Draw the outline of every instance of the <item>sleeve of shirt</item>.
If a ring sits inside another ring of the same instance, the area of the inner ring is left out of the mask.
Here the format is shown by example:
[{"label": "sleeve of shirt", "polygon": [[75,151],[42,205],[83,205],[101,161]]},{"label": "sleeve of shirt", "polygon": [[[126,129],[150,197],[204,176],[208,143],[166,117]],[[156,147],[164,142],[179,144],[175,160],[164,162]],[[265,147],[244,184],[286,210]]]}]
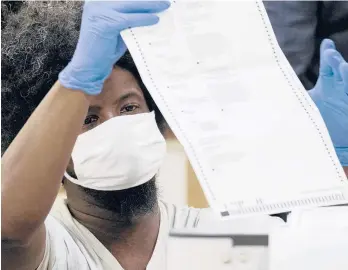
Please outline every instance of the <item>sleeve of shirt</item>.
[{"label": "sleeve of shirt", "polygon": [[306,74],[311,64],[316,52],[317,44],[316,36],[318,4],[316,1],[263,1],[264,4],[279,45],[298,76],[307,89],[313,87],[312,79]]},{"label": "sleeve of shirt", "polygon": [[65,227],[58,222],[54,217],[48,216],[45,222],[46,232],[46,246],[44,256],[42,261],[37,269],[40,270],[57,270],[80,269],[88,269],[86,260],[75,241],[71,236]]}]

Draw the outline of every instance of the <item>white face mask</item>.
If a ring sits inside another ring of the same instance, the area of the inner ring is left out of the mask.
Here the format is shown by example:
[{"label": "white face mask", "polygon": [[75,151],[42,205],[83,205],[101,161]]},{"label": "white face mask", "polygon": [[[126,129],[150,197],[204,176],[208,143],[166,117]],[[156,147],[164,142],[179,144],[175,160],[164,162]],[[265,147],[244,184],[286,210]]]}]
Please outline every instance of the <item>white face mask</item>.
[{"label": "white face mask", "polygon": [[166,152],[166,144],[164,139],[157,126],[155,119],[155,114],[152,112],[133,115],[115,117],[107,121],[93,129],[78,136],[77,140],[73,149],[72,156],[75,173],[78,179],[73,178],[65,172],[65,177],[75,184],[96,190],[119,190],[126,189],[140,185],[152,179],[159,170]]}]

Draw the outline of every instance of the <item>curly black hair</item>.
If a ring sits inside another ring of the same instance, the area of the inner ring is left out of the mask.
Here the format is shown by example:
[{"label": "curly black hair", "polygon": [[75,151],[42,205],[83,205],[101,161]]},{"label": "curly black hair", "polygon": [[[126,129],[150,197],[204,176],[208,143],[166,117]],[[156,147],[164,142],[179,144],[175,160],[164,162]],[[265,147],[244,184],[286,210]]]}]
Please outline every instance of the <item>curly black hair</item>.
[{"label": "curly black hair", "polygon": [[[72,57],[78,40],[82,11],[82,2],[78,1],[1,1],[1,53],[2,57],[1,68],[1,103],[2,107],[1,114],[1,150],[3,154],[29,117],[56,81],[59,73],[68,63]],[[162,132],[166,126],[163,118],[142,81],[129,52],[128,52],[115,64],[129,71],[134,75],[143,91],[150,110],[155,110],[157,122]]]}]

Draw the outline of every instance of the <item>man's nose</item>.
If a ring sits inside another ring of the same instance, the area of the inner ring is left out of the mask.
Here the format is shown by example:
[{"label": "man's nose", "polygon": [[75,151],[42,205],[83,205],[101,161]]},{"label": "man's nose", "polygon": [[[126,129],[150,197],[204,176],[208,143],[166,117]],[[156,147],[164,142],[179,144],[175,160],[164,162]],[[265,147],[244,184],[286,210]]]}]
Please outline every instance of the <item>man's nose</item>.
[{"label": "man's nose", "polygon": [[102,115],[103,113],[102,117],[102,121],[104,122],[109,120],[117,116],[118,116],[118,115],[115,109],[113,108],[109,108],[104,110],[103,109]]}]

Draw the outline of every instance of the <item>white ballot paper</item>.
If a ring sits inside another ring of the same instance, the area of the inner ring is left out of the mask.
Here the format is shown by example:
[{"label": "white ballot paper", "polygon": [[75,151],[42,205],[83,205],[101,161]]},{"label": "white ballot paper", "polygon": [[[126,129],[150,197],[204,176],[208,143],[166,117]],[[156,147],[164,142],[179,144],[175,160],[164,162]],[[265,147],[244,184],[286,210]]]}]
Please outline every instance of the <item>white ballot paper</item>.
[{"label": "white ballot paper", "polygon": [[347,179],[336,155],[325,125],[318,110],[298,79],[278,45],[262,2],[256,1],[183,1],[174,1],[168,10],[160,14],[160,22],[155,26],[131,29],[121,33],[134,59],[143,81],[175,134],[184,147],[210,205],[224,218],[261,213],[275,213],[290,210],[294,208],[330,205],[348,202]]}]

